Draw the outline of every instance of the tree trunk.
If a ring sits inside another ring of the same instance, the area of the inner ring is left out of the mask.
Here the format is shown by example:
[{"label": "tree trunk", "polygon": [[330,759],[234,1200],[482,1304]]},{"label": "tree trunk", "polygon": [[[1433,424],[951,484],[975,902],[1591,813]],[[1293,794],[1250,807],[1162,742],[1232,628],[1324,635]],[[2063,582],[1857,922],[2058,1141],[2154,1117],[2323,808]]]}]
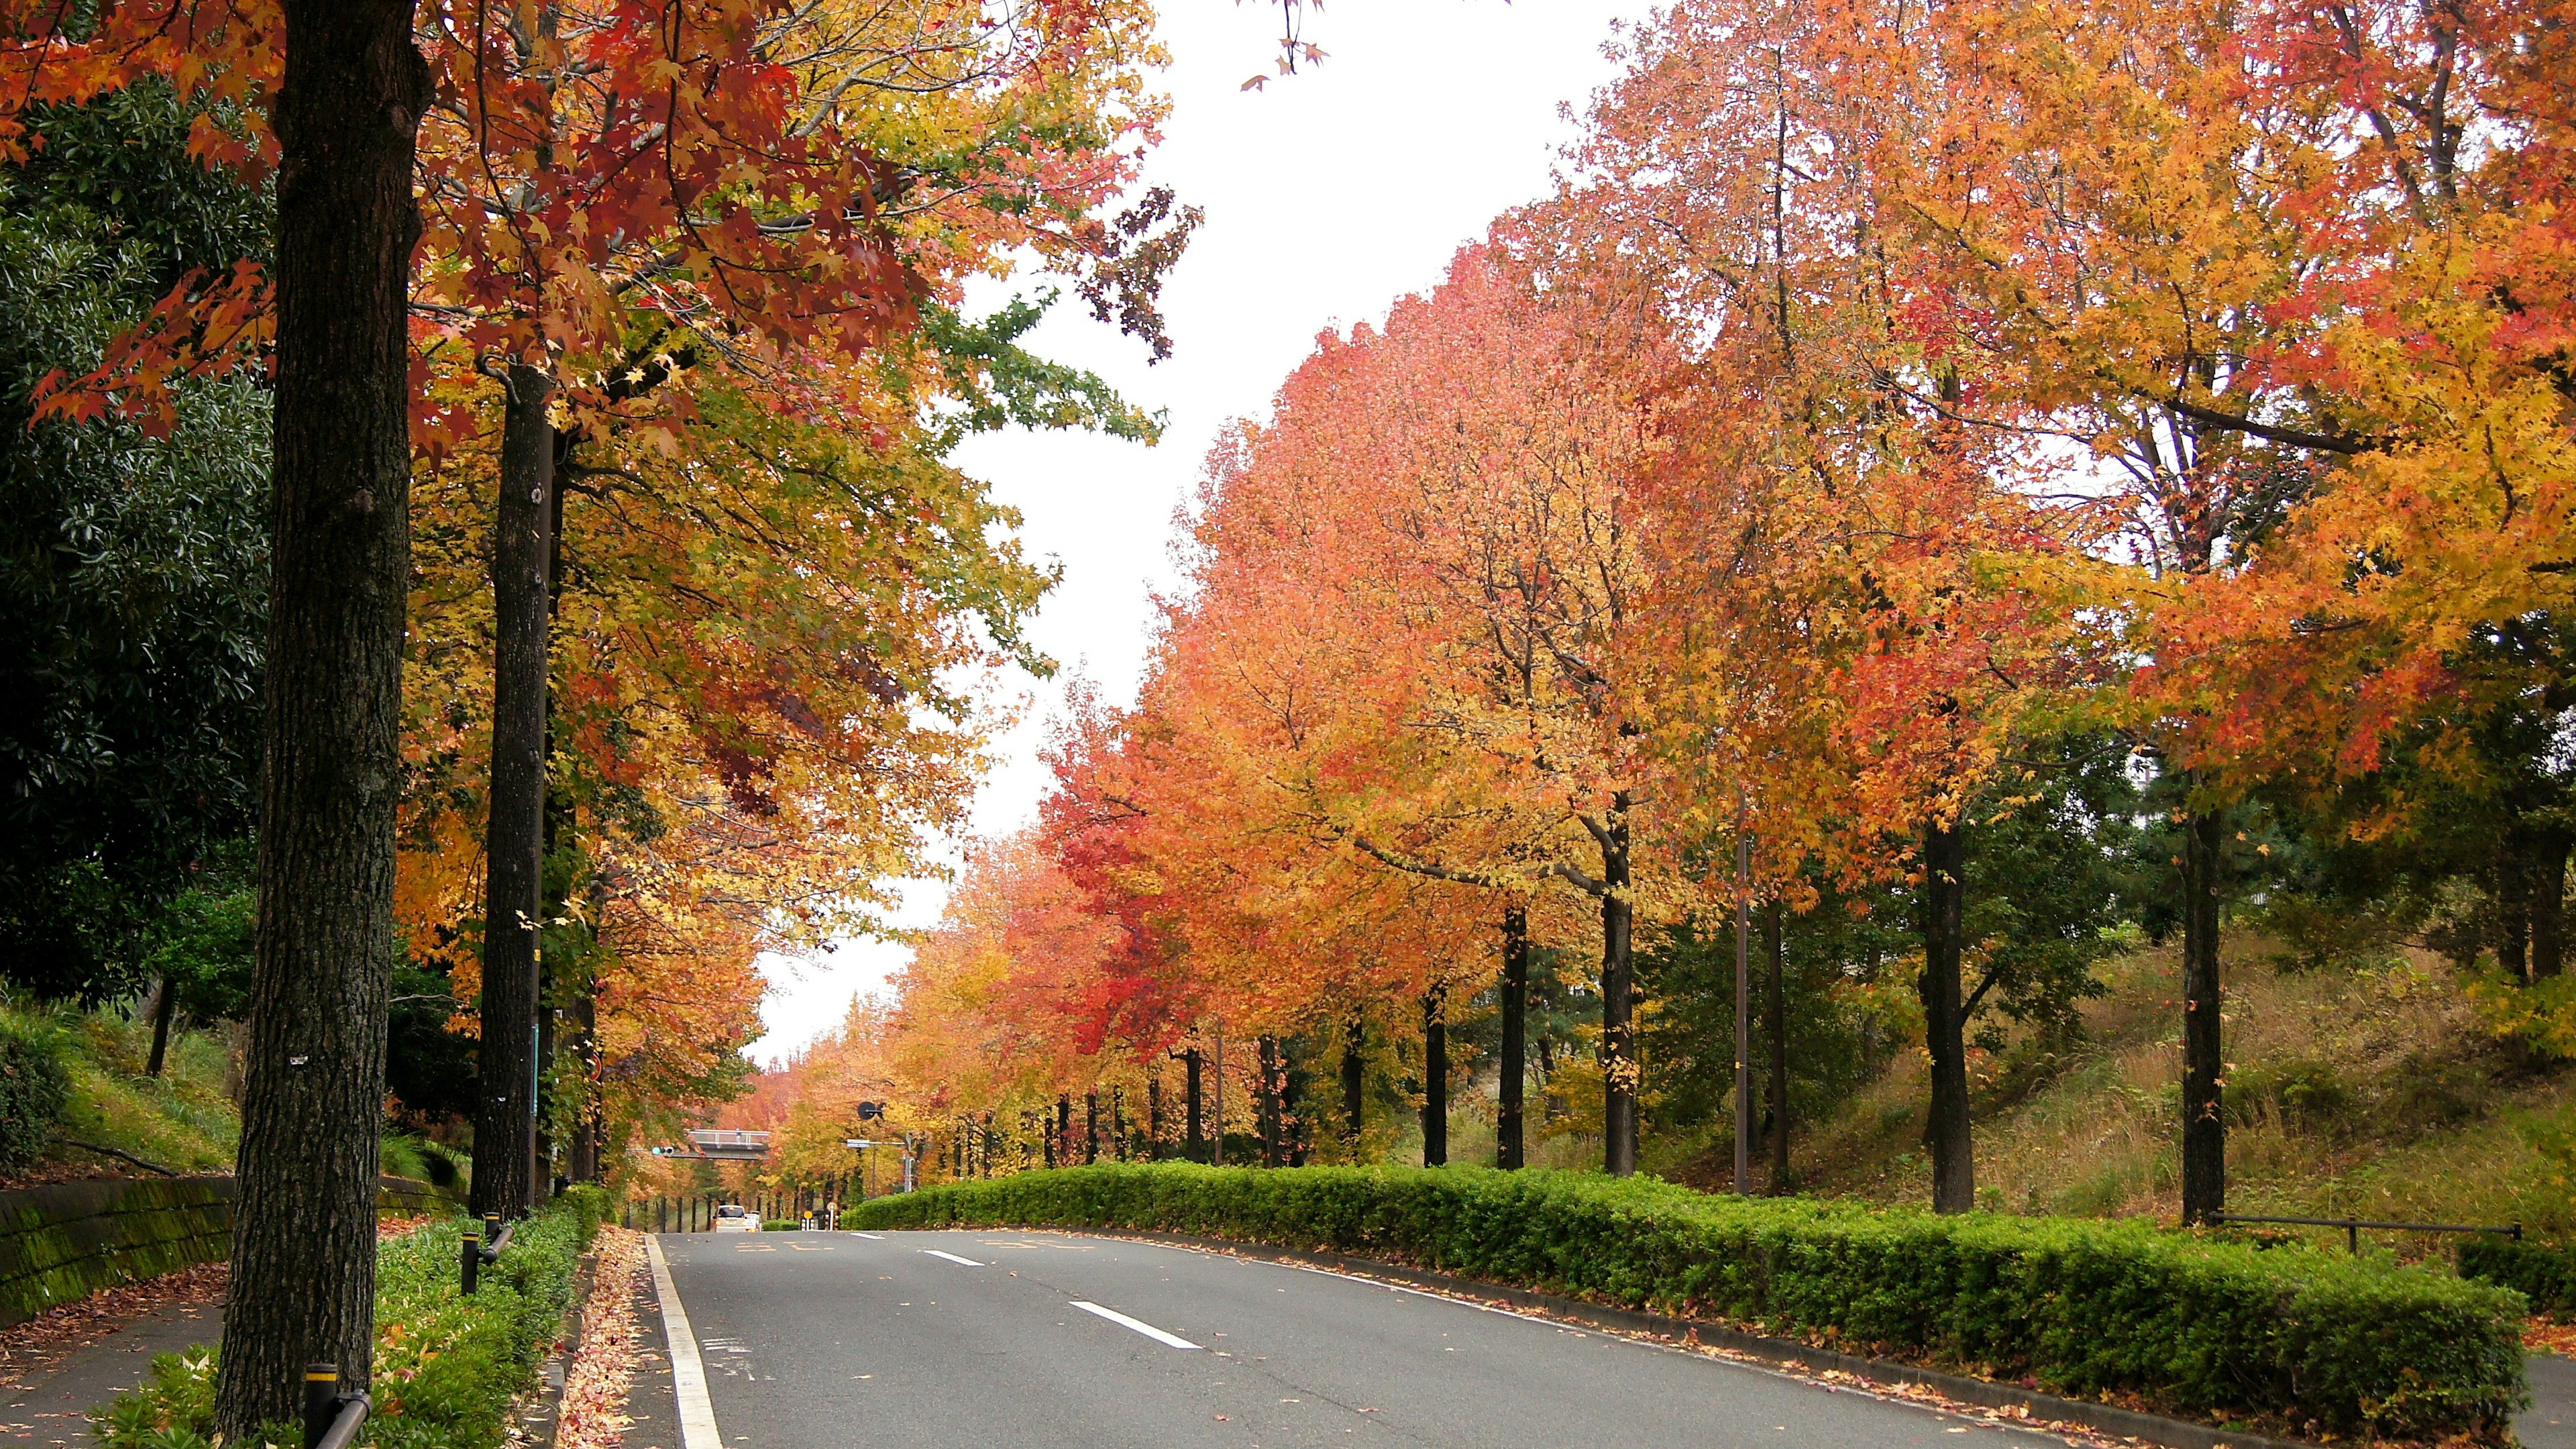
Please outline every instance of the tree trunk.
[{"label": "tree trunk", "polygon": [[1113,1086],[1111,1097],[1111,1137],[1113,1160],[1123,1162],[1129,1159],[1128,1131],[1123,1111],[1123,1086]]},{"label": "tree trunk", "polygon": [[1777,1197],[1792,1192],[1790,1141],[1788,1021],[1785,991],[1785,935],[1784,906],[1776,899],[1770,902],[1765,916],[1764,947],[1769,969],[1769,1119],[1767,1130],[1771,1152],[1771,1193]]},{"label": "tree trunk", "polygon": [[1184,1054],[1185,1072],[1186,1156],[1191,1162],[1207,1161],[1205,1133],[1203,1082],[1204,1067],[1201,1053],[1195,1047]]},{"label": "tree trunk", "polygon": [[153,1037],[147,1067],[147,1076],[159,1078],[165,1069],[168,1042],[174,1020],[177,984],[174,978],[165,973],[160,978],[153,1006]]},{"label": "tree trunk", "polygon": [[1257,1103],[1259,1127],[1263,1149],[1263,1165],[1269,1169],[1284,1166],[1285,1151],[1279,1044],[1275,1034],[1263,1033],[1257,1039],[1258,1064],[1261,1080]]},{"label": "tree trunk", "polygon": [[1528,943],[1526,909],[1515,905],[1504,912],[1502,972],[1499,991],[1501,1012],[1499,1099],[1496,1127],[1496,1166],[1505,1170],[1519,1170],[1525,1163],[1526,1012],[1528,988]]},{"label": "tree trunk", "polygon": [[2190,814],[2185,823],[2183,994],[2185,998],[2183,1058],[2182,1217],[2186,1224],[2206,1223],[2225,1207],[2225,1123],[2221,1100],[2224,1065],[2222,1020],[2223,996],[2219,952],[2219,901],[2223,820],[2216,811]]},{"label": "tree trunk", "polygon": [[1354,1162],[1358,1161],[1363,1139],[1365,1097],[1365,1016],[1355,1007],[1347,1020],[1344,1050],[1341,1063],[1341,1079],[1344,1113],[1344,1137]]},{"label": "tree trunk", "polygon": [[1964,885],[1964,837],[1956,820],[1926,826],[1921,924],[1926,960],[1917,988],[1924,1008],[1927,1052],[1930,1058],[1930,1100],[1924,1139],[1933,1165],[1933,1208],[1940,1213],[1966,1212],[1974,1208],[1973,1144],[1965,1057],[1962,964]]},{"label": "tree trunk", "polygon": [[1601,975],[1603,1027],[1600,1055],[1604,1088],[1604,1169],[1613,1176],[1633,1175],[1637,1161],[1637,1092],[1640,1074],[1634,1051],[1632,953],[1633,902],[1630,897],[1628,794],[1619,791],[1615,796],[1602,848],[1604,890],[1599,903],[1604,937]]},{"label": "tree trunk", "polygon": [[1165,1131],[1165,1121],[1162,1079],[1158,1065],[1148,1079],[1148,1104],[1149,1114],[1146,1155],[1148,1161],[1162,1161],[1164,1156],[1163,1147]]},{"label": "tree trunk", "polygon": [[2530,976],[2534,981],[2558,975],[2564,969],[2566,873],[2571,844],[2567,831],[2551,828],[2535,832],[2528,860],[2528,895],[2530,955]]},{"label": "tree trunk", "polygon": [[1447,1165],[1448,1109],[1448,1062],[1445,1033],[1445,984],[1435,984],[1422,998],[1424,1061],[1422,1124],[1424,1165],[1430,1167]]},{"label": "tree trunk", "polygon": [[1096,1088],[1086,1092],[1085,1138],[1083,1160],[1086,1166],[1097,1162],[1099,1154],[1100,1124],[1099,1097]]},{"label": "tree trunk", "polygon": [[1070,1098],[1068,1094],[1060,1094],[1056,1107],[1055,1134],[1057,1160],[1059,1164],[1068,1167],[1072,1165],[1073,1153]]},{"label": "tree trunk", "polygon": [[470,1211],[520,1216],[544,1201],[543,1167],[537,1148],[538,1084],[541,1072],[543,868],[546,792],[550,532],[554,436],[545,414],[553,383],[536,369],[514,364],[508,371],[493,568],[495,623],[494,693],[478,1074],[479,1084]]},{"label": "tree trunk", "polygon": [[262,1425],[299,1416],[306,1365],[335,1362],[349,1391],[368,1386],[374,1335],[376,1201],[393,931],[396,805],[401,786],[401,668],[409,572],[408,281],[420,224],[412,190],[417,123],[430,98],[429,70],[413,46],[409,0],[284,0],[285,66],[273,113],[279,141],[270,608],[264,689],[257,937],[238,1155],[239,1197],[216,1402],[218,1432],[246,1444]]},{"label": "tree trunk", "polygon": [[1752,1196],[1751,1167],[1752,1149],[1759,1130],[1754,1112],[1751,1067],[1751,1031],[1752,987],[1750,953],[1750,835],[1742,819],[1740,802],[1736,834],[1736,944],[1735,959],[1733,1097],[1734,1140],[1732,1189],[1737,1195]]},{"label": "tree trunk", "polygon": [[2492,873],[2493,893],[2497,917],[2496,946],[2499,964],[2508,976],[2529,985],[2531,979],[2528,950],[2529,922],[2528,879],[2515,830],[2508,829],[2498,847]]}]

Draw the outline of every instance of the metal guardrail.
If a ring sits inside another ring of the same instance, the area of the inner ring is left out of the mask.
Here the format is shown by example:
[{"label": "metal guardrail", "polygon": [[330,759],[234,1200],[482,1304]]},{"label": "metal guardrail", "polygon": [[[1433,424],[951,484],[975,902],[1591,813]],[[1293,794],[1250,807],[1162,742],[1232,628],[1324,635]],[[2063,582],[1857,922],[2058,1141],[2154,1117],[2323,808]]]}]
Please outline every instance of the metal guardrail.
[{"label": "metal guardrail", "polygon": [[345,1394],[339,1391],[339,1367],[332,1363],[309,1365],[304,1377],[303,1424],[305,1444],[311,1449],[351,1449],[371,1410],[371,1399],[366,1393]]},{"label": "metal guardrail", "polygon": [[460,1292],[469,1297],[477,1292],[481,1267],[497,1260],[515,1234],[516,1222],[503,1225],[498,1213],[485,1215],[483,1232],[468,1231],[462,1238]]},{"label": "metal guardrail", "polygon": [[2386,1222],[2341,1218],[2335,1219],[2214,1213],[2208,1219],[2216,1223],[2299,1225],[2344,1228],[2348,1234],[2348,1250],[2358,1255],[2360,1230],[2447,1233],[2475,1233],[2501,1235],[2519,1241],[2524,1234],[2521,1223],[2497,1226]]}]

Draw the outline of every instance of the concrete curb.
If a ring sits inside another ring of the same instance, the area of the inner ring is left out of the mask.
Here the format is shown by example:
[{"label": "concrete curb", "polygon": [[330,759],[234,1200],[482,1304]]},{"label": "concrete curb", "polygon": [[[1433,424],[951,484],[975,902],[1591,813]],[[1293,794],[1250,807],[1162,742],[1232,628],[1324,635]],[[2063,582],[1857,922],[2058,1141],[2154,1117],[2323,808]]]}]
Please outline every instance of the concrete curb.
[{"label": "concrete curb", "polygon": [[1797,1341],[1752,1334],[1720,1324],[1599,1304],[1329,1251],[1304,1251],[1217,1238],[1033,1224],[1029,1225],[1301,1264],[1385,1279],[1480,1301],[1503,1303],[1602,1328],[1718,1347],[1759,1360],[1817,1371],[1842,1373],[1869,1382],[1925,1388],[1954,1401],[1989,1409],[2021,1411],[2035,1420],[2058,1421],[2173,1449],[2320,1449],[2310,1443],[2227,1431],[2207,1425],[2047,1394],[1985,1380],[1814,1347]]}]

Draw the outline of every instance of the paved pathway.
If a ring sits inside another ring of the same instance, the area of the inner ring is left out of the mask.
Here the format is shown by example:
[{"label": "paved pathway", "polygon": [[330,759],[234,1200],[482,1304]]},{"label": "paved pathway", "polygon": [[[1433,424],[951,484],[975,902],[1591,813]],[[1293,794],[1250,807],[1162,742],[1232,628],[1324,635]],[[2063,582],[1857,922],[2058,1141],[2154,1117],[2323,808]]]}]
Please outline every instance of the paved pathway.
[{"label": "paved pathway", "polygon": [[152,1311],[85,1348],[73,1352],[51,1371],[36,1375],[22,1388],[0,1388],[0,1446],[91,1445],[87,1416],[91,1408],[145,1381],[153,1356],[214,1341],[220,1334],[222,1306],[216,1302],[179,1303]]}]

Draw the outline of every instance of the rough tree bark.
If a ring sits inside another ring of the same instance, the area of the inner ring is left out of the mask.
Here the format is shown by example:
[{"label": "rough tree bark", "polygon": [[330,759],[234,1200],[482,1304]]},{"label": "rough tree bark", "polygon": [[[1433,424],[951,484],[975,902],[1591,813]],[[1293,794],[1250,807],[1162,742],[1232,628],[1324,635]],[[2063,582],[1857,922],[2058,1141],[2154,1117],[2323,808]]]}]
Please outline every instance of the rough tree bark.
[{"label": "rough tree bark", "polygon": [[216,1403],[216,1428],[234,1443],[298,1414],[306,1364],[335,1362],[350,1390],[367,1386],[374,1335],[376,1197],[393,930],[395,812],[400,786],[400,680],[409,566],[407,282],[420,224],[412,190],[417,124],[430,98],[429,70],[413,45],[410,0],[284,0],[286,56],[273,116],[279,141],[270,611],[264,701],[257,935],[238,1162],[240,1189]]},{"label": "rough tree bark", "polygon": [[1927,1052],[1930,1058],[1930,1088],[1925,1140],[1933,1166],[1933,1208],[1940,1213],[1966,1212],[1974,1208],[1973,1144],[1965,1056],[1962,963],[1964,884],[1964,837],[1958,820],[1926,825],[1921,917],[1926,963],[1917,988],[1924,1007]]},{"label": "rough tree bark", "polygon": [[1160,1068],[1156,1066],[1148,1077],[1148,1127],[1146,1153],[1147,1161],[1161,1161],[1164,1157],[1165,1116],[1163,1086]]},{"label": "rough tree bark", "polygon": [[159,979],[152,1010],[153,1036],[147,1066],[147,1075],[156,1078],[161,1076],[165,1068],[168,1041],[174,1021],[177,985],[175,979],[165,973]]},{"label": "rough tree bark", "polygon": [[1274,1034],[1264,1033],[1257,1038],[1258,1064],[1261,1079],[1257,1107],[1265,1167],[1276,1168],[1284,1166],[1285,1152],[1280,1051],[1278,1039]]},{"label": "rough tree bark", "polygon": [[1423,1157],[1425,1166],[1446,1166],[1447,1160],[1448,1101],[1448,1062],[1445,1032],[1446,984],[1435,984],[1422,998],[1424,1049],[1423,1102],[1422,1113]]},{"label": "rough tree bark", "polygon": [[1771,1193],[1776,1196],[1792,1193],[1790,1139],[1792,1121],[1789,1108],[1788,1032],[1785,987],[1785,939],[1784,906],[1776,899],[1768,903],[1764,923],[1764,949],[1768,964],[1769,1068],[1767,1133],[1771,1152]]},{"label": "rough tree bark", "polygon": [[1099,1155],[1100,1131],[1100,1109],[1098,1092],[1094,1089],[1086,1093],[1085,1135],[1083,1157],[1085,1165],[1096,1163]]},{"label": "rough tree bark", "polygon": [[2182,1218],[2187,1223],[2204,1223],[2225,1208],[2225,1122],[2222,1104],[2223,1078],[2222,984],[2218,936],[2224,823],[2218,812],[2193,813],[2185,821],[2183,994],[2185,998],[2182,1160]]},{"label": "rough tree bark", "polygon": [[1499,1100],[1496,1129],[1496,1164],[1499,1169],[1521,1169],[1525,1160],[1526,1016],[1528,985],[1528,938],[1526,909],[1515,905],[1503,913],[1502,975],[1499,988],[1501,1013]]},{"label": "rough tree bark", "polygon": [[1355,1161],[1363,1139],[1365,1102],[1365,1016],[1355,1007],[1347,1019],[1340,1070],[1343,1104],[1343,1138]]},{"label": "rough tree bark", "polygon": [[2527,906],[2529,914],[2530,976],[2533,981],[2558,975],[2564,970],[2566,945],[2565,908],[2566,876],[2572,841],[2564,829],[2546,828],[2533,833],[2527,864]]},{"label": "rough tree bark", "polygon": [[1603,929],[1602,986],[1603,1034],[1600,1051],[1604,1090],[1604,1169],[1613,1176],[1630,1176],[1636,1171],[1638,1066],[1634,1047],[1632,950],[1633,904],[1630,895],[1629,794],[1616,792],[1609,818],[1596,832],[1603,860],[1601,915]]},{"label": "rough tree bark", "polygon": [[1191,1162],[1207,1161],[1203,1083],[1204,1067],[1202,1055],[1196,1048],[1184,1052],[1185,1072],[1186,1155]]},{"label": "rough tree bark", "polygon": [[537,1138],[543,981],[539,933],[543,915],[551,537],[555,440],[545,412],[555,384],[540,370],[515,364],[508,369],[493,566],[495,621],[494,689],[487,853],[487,879],[471,1213],[522,1216],[542,1204],[546,1186]]},{"label": "rough tree bark", "polygon": [[584,1086],[582,1102],[570,1148],[569,1175],[577,1182],[590,1183],[600,1181],[601,1171],[599,1152],[602,1133],[601,1109],[597,1094],[596,996],[586,990],[578,995],[572,1008],[574,1031],[571,1054],[581,1073]]}]

